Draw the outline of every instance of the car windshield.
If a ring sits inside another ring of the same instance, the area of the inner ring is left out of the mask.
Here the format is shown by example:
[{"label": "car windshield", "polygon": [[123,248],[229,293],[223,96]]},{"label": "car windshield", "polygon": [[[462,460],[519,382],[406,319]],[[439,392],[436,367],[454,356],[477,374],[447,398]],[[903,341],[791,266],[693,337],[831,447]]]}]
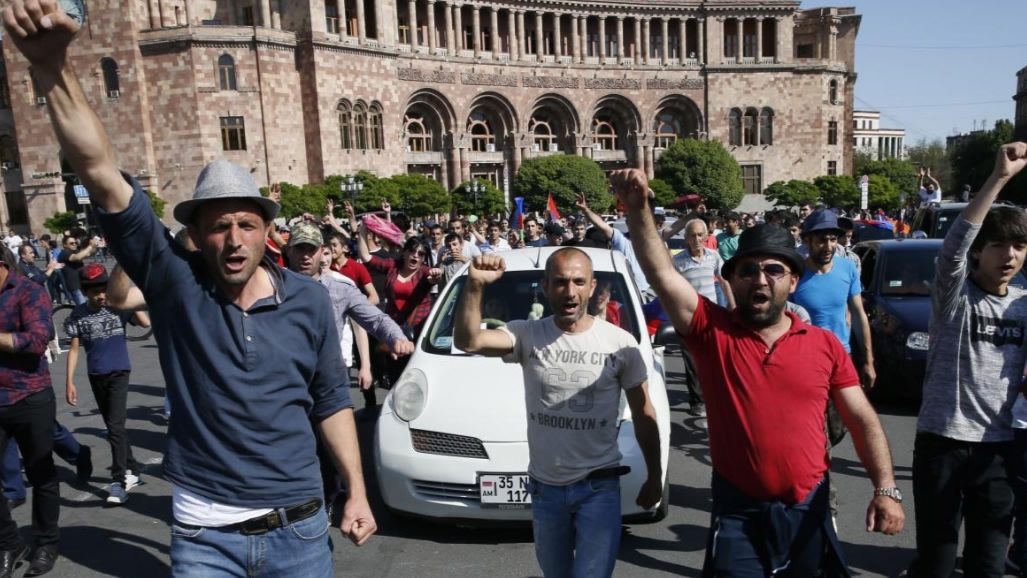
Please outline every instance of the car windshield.
[{"label": "car windshield", "polygon": [[935,279],[936,267],[937,249],[910,249],[891,250],[881,254],[885,264],[882,269],[883,273],[879,286],[881,295],[890,296],[929,296]]},{"label": "car windshield", "polygon": [[951,210],[945,211],[939,210],[937,214],[937,220],[935,224],[934,231],[931,237],[943,239],[959,214],[961,210]]},{"label": "car windshield", "polygon": [[[551,308],[543,293],[541,285],[543,270],[506,272],[500,281],[487,286],[482,302],[482,323],[488,328],[500,327],[508,321],[541,318],[551,314]],[[595,315],[605,314],[608,321],[628,331],[638,342],[640,334],[630,295],[623,275],[610,272],[596,272],[597,286],[589,306],[589,313]],[[426,350],[438,354],[458,354],[462,352],[453,348],[453,335],[456,307],[466,281],[466,276],[459,276],[447,287],[436,315],[427,329]]]}]

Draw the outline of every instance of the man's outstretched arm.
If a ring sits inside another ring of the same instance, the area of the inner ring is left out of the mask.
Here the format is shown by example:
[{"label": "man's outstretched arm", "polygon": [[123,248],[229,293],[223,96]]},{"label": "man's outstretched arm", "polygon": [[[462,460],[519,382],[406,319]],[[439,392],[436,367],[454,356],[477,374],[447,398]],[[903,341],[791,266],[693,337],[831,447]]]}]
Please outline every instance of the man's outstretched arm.
[{"label": "man's outstretched arm", "polygon": [[33,76],[47,102],[52,124],[63,154],[89,192],[91,202],[109,212],[120,212],[128,206],[133,190],[120,174],[109,137],[86,98],[68,57],[68,46],[78,32],[79,26],[62,11],[56,0],[10,0],[3,12],[4,25],[17,49],[29,60]]}]

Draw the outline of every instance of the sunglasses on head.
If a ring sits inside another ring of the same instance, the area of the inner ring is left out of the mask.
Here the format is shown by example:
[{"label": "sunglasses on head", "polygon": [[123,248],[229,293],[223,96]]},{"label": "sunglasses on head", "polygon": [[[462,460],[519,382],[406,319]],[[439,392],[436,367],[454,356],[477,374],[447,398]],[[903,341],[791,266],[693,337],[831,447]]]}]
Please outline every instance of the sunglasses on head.
[{"label": "sunglasses on head", "polygon": [[756,277],[761,272],[771,279],[775,281],[790,273],[789,269],[785,265],[774,263],[763,265],[753,262],[749,262],[739,265],[738,272],[738,277],[749,279]]}]

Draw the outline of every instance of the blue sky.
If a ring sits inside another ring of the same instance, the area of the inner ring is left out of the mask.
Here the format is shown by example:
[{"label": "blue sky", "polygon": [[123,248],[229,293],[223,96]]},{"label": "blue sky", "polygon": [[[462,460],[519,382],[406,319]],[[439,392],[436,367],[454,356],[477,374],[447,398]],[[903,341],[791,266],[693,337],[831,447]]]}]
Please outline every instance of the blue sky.
[{"label": "blue sky", "polygon": [[985,119],[989,128],[1000,118],[1013,119],[1015,107],[1011,97],[1016,93],[1016,72],[1027,65],[1027,0],[861,0],[819,3],[805,0],[802,7],[809,8],[827,5],[854,6],[863,17],[857,40],[856,61],[857,80],[855,106],[857,110],[881,110],[883,128],[906,128],[906,145],[912,145],[922,139],[943,139],[955,131],[968,132]]}]

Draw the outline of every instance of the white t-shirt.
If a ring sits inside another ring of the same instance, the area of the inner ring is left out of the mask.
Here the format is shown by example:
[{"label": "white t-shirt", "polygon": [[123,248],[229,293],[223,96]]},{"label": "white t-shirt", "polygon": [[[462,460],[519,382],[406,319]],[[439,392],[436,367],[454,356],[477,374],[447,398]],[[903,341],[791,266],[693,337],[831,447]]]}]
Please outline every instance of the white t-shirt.
[{"label": "white t-shirt", "polygon": [[504,362],[521,364],[523,370],[526,408],[528,413],[529,476],[543,483],[562,486],[582,480],[592,471],[619,465],[621,457],[617,442],[621,392],[638,386],[647,380],[647,369],[637,343],[629,333],[603,320],[595,319],[591,328],[581,333],[564,332],[555,323],[551,316],[538,320],[518,320],[509,322],[503,329],[513,340],[513,352],[503,357]]},{"label": "white t-shirt", "polygon": [[16,234],[5,237],[4,242],[13,253],[17,254],[18,250],[23,243],[23,238]]}]

